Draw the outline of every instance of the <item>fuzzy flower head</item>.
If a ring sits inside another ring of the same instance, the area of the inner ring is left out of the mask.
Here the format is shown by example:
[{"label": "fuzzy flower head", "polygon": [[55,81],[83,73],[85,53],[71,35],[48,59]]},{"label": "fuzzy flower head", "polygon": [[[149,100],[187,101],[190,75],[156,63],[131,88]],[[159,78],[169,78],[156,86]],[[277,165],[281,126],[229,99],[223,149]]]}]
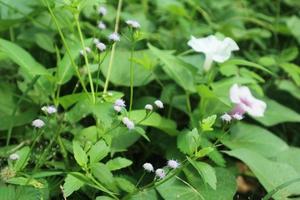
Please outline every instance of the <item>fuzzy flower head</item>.
[{"label": "fuzzy flower head", "polygon": [[169,167],[173,169],[175,169],[179,167],[180,165],[180,163],[178,161],[174,160],[170,159],[172,160],[168,160],[167,165]]},{"label": "fuzzy flower head", "polygon": [[135,125],[133,121],[132,121],[127,117],[123,117],[122,121],[125,126],[130,130],[134,129]]},{"label": "fuzzy flower head", "polygon": [[93,38],[93,43],[96,45],[101,41],[97,38]]},{"label": "fuzzy flower head", "polygon": [[242,116],[246,113],[254,117],[261,117],[263,116],[267,106],[265,102],[255,98],[252,94],[248,87],[244,86],[239,86],[235,83],[230,89],[230,96],[231,102],[235,104],[236,105],[231,114],[235,119],[239,119],[238,118],[236,114]]},{"label": "fuzzy flower head", "polygon": [[232,115],[232,118],[239,121],[243,119],[244,117],[242,114],[236,113]]},{"label": "fuzzy flower head", "polygon": [[223,122],[229,123],[232,119],[231,115],[227,114],[229,113],[225,113],[220,117]]},{"label": "fuzzy flower head", "polygon": [[14,153],[10,155],[9,158],[10,160],[15,161],[20,159],[20,156],[16,153]]},{"label": "fuzzy flower head", "polygon": [[164,170],[160,168],[156,170],[155,173],[158,178],[161,179],[165,178],[166,174]]},{"label": "fuzzy flower head", "polygon": [[213,61],[220,63],[222,63],[229,59],[232,51],[236,51],[240,49],[234,40],[228,37],[227,37],[223,40],[218,39],[215,35],[211,35],[210,36],[201,38],[196,38],[192,35],[191,38],[188,42],[188,44],[194,51],[204,53],[205,55],[204,70],[207,71],[209,70],[211,66]]},{"label": "fuzzy flower head", "polygon": [[45,126],[44,120],[43,122],[41,119],[34,119],[36,120],[32,121],[32,126],[36,127],[37,128],[43,128],[41,127]]},{"label": "fuzzy flower head", "polygon": [[153,110],[153,106],[151,104],[147,104],[146,103],[145,108],[147,111],[152,111]]},{"label": "fuzzy flower head", "polygon": [[120,41],[120,37],[118,33],[114,32],[115,33],[110,34],[108,37],[109,40],[115,42],[116,42]]},{"label": "fuzzy flower head", "polygon": [[57,108],[53,105],[49,106],[43,106],[41,109],[42,111],[46,113],[51,115],[52,114],[56,113],[57,112]]},{"label": "fuzzy flower head", "polygon": [[127,20],[126,23],[127,25],[135,29],[137,29],[141,27],[139,22],[135,20]]},{"label": "fuzzy flower head", "polygon": [[148,172],[154,172],[154,168],[152,164],[150,163],[144,163],[143,166],[144,170]]},{"label": "fuzzy flower head", "polygon": [[117,112],[121,112],[122,108],[123,108],[127,105],[125,105],[125,101],[122,99],[117,99],[114,104],[114,110]]},{"label": "fuzzy flower head", "polygon": [[101,30],[105,30],[106,28],[106,24],[104,22],[100,21],[99,23],[98,21],[98,28]]},{"label": "fuzzy flower head", "polygon": [[105,51],[106,47],[106,45],[104,43],[100,42],[99,41],[96,45],[97,49],[102,52],[103,51]]},{"label": "fuzzy flower head", "polygon": [[87,53],[85,54],[91,53],[91,49],[89,47],[85,47],[85,49],[84,50],[80,50],[80,55],[83,56],[84,55],[84,51]]},{"label": "fuzzy flower head", "polygon": [[156,100],[154,103],[157,107],[161,109],[164,108],[163,102],[159,100]]},{"label": "fuzzy flower head", "polygon": [[98,9],[98,13],[103,16],[105,16],[107,14],[107,10],[106,7],[102,6],[101,5]]}]

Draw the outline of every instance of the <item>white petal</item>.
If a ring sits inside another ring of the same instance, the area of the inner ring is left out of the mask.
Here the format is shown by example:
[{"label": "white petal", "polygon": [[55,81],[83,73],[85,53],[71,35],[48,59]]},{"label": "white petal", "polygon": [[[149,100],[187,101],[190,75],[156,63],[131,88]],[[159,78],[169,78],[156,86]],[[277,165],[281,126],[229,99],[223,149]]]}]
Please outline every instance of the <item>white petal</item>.
[{"label": "white petal", "polygon": [[246,110],[248,114],[254,117],[263,117],[267,106],[265,102],[254,98],[252,101],[252,106],[247,108]]},{"label": "white petal", "polygon": [[205,54],[209,53],[213,53],[216,49],[218,49],[220,44],[219,44],[218,40],[215,36],[211,35],[210,36],[202,38],[196,38],[193,36],[190,37],[192,38],[188,41],[188,45],[193,48],[196,52],[201,52]]},{"label": "white petal", "polygon": [[231,86],[230,91],[230,98],[233,103],[239,104],[241,102],[240,99],[240,90],[238,85],[236,84],[235,84]]},{"label": "white petal", "polygon": [[247,86],[242,86],[240,87],[239,88],[239,97],[245,99],[250,102],[253,100],[251,99],[255,99],[252,94],[250,90]]},{"label": "white petal", "polygon": [[231,52],[234,51],[239,50],[239,48],[235,41],[232,39],[228,37],[226,37],[221,43],[220,47],[218,49],[213,56],[213,60],[217,62],[222,63],[229,59],[231,55]]}]

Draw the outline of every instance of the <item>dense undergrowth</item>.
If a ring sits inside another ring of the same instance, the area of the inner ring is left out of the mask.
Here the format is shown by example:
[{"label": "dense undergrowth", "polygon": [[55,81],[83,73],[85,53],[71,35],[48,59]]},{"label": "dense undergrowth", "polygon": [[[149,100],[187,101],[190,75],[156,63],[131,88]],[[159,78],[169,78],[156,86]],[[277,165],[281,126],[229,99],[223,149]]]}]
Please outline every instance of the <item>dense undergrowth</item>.
[{"label": "dense undergrowth", "polygon": [[300,69],[299,65],[300,21],[300,3],[296,0],[263,0],[259,1],[243,0],[106,0],[0,0],[0,165],[1,171],[0,200],[94,199],[99,200],[121,199],[168,200],[178,199],[197,200],[265,199],[297,199],[300,195],[300,128]]}]

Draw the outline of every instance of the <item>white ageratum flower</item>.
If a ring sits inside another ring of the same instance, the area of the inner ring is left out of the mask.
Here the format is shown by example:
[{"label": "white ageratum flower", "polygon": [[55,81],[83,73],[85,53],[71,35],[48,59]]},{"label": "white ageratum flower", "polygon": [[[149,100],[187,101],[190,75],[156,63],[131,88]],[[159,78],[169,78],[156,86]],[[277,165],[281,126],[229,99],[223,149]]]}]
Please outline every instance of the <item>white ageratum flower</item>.
[{"label": "white ageratum flower", "polygon": [[20,156],[16,153],[14,153],[10,155],[9,158],[11,160],[15,161],[20,159]]},{"label": "white ageratum flower", "polygon": [[163,102],[159,100],[156,100],[154,103],[157,107],[161,109],[164,108]]},{"label": "white ageratum flower", "polygon": [[108,37],[109,40],[115,42],[120,41],[120,37],[118,33],[114,32],[115,33],[110,34]]},{"label": "white ageratum flower", "polygon": [[48,114],[53,114],[57,112],[57,108],[53,105],[49,106],[43,106],[41,109],[42,111]]},{"label": "white ageratum flower", "polygon": [[96,45],[96,46],[99,50],[100,51],[102,52],[103,51],[106,49],[106,45],[104,43],[100,42],[99,41]]},{"label": "white ageratum flower", "polygon": [[44,121],[43,121],[40,119],[34,119],[36,120],[32,121],[32,126],[36,127],[37,128],[41,128],[45,125]]},{"label": "white ageratum flower", "polygon": [[160,168],[156,170],[155,173],[158,178],[161,179],[165,178],[166,174],[164,170]]},{"label": "white ageratum flower", "polygon": [[100,21],[98,23],[98,28],[101,30],[105,30],[106,28],[106,24],[104,22]]},{"label": "white ageratum flower", "polygon": [[127,25],[133,28],[137,29],[141,27],[139,22],[135,20],[127,20],[126,23]]},{"label": "white ageratum flower", "polygon": [[220,63],[222,63],[229,59],[232,51],[236,51],[240,49],[234,40],[228,37],[227,37],[223,40],[218,39],[215,35],[211,35],[210,36],[202,38],[196,38],[192,35],[191,38],[188,42],[188,44],[194,51],[204,53],[205,55],[205,60],[204,65],[203,67],[205,71],[208,71],[211,67],[213,61]]},{"label": "white ageratum flower", "polygon": [[101,5],[98,9],[98,13],[103,16],[105,16],[107,14],[107,10],[106,7],[102,6]]},{"label": "white ageratum flower", "polygon": [[239,86],[235,83],[230,89],[230,98],[232,103],[237,104],[231,113],[231,116],[236,119],[239,119],[238,115],[243,116],[243,114],[247,113],[252,116],[255,117],[261,117],[263,116],[267,106],[265,102],[255,98],[251,93],[251,92],[248,87],[244,86]]},{"label": "white ageratum flower", "polygon": [[232,116],[227,113],[224,113],[221,117],[220,116],[221,120],[227,123],[228,123],[232,120]]},{"label": "white ageratum flower", "polygon": [[152,164],[150,163],[144,163],[143,166],[144,170],[148,172],[154,172],[154,168]]},{"label": "white ageratum flower", "polygon": [[125,101],[122,99],[117,99],[114,104],[114,110],[117,112],[121,112],[122,108],[123,108],[127,105],[125,105]]},{"label": "white ageratum flower", "polygon": [[134,129],[135,125],[134,125],[133,121],[132,121],[127,117],[123,117],[122,121],[125,126],[126,124],[126,127],[130,130]]},{"label": "white ageratum flower", "polygon": [[238,120],[242,120],[244,117],[242,114],[236,113],[232,115],[232,118]]},{"label": "white ageratum flower", "polygon": [[153,110],[153,106],[151,104],[147,104],[146,103],[145,108],[147,111],[152,111]]},{"label": "white ageratum flower", "polygon": [[80,55],[84,56],[82,55],[84,55],[84,50],[85,50],[86,54],[91,53],[91,49],[88,47],[84,47],[86,48],[83,50],[80,50]]},{"label": "white ageratum flower", "polygon": [[93,38],[93,43],[96,45],[101,41],[97,38]]},{"label": "white ageratum flower", "polygon": [[169,167],[173,169],[175,169],[179,167],[180,165],[180,163],[178,161],[174,160],[170,159],[172,160],[168,160],[167,165]]}]

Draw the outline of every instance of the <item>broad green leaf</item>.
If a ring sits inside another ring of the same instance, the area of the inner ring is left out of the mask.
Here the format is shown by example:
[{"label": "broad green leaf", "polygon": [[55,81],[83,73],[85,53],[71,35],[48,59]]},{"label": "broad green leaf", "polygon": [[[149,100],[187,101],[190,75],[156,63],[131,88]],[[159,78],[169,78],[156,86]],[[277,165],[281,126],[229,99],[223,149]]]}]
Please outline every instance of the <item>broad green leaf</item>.
[{"label": "broad green leaf", "polygon": [[[237,149],[225,152],[229,155],[237,158],[243,161],[251,170],[256,176],[260,182],[268,192],[272,190],[278,186],[287,182],[291,180],[295,179],[295,177],[299,177],[299,175],[291,166],[286,163],[283,163],[270,160],[264,157],[258,153],[251,151],[247,149]],[[288,199],[287,196],[294,194],[299,194],[300,188],[300,183],[294,183],[285,188],[282,189],[276,193],[273,197],[280,200]]]},{"label": "broad green leaf", "polygon": [[157,193],[155,189],[150,189],[152,190],[143,190],[134,195],[129,199],[132,200],[142,200],[140,199],[149,200],[157,200],[161,199]]},{"label": "broad green leaf", "polygon": [[107,140],[111,140],[111,151],[112,153],[117,152],[125,151],[125,150],[136,142],[140,137],[140,135],[134,131],[129,131],[127,128],[123,127],[118,127],[108,136],[104,136]]},{"label": "broad green leaf", "polygon": [[41,192],[37,189],[32,187],[24,186],[20,186],[4,185],[0,185],[0,194],[1,200],[38,200],[42,198],[42,196]]},{"label": "broad green leaf", "polygon": [[[130,62],[131,64],[130,57],[130,51],[122,49],[116,51],[114,56],[113,65],[111,73],[110,80],[113,84],[117,85],[126,86],[130,86]],[[148,84],[149,82],[153,80],[154,76],[152,74],[152,70],[146,68],[139,62],[143,62],[143,60],[138,60],[138,61],[134,58],[138,58],[140,59],[144,57],[149,55],[149,50],[141,50],[139,51],[135,51],[134,54],[133,64],[134,74],[134,86],[140,86]],[[110,57],[110,52],[106,57],[101,67],[101,70],[105,77],[107,76]]]},{"label": "broad green leaf", "polygon": [[283,50],[280,54],[279,60],[282,62],[283,60],[283,62],[287,62],[292,61],[297,58],[299,51],[298,53],[298,48],[294,46]]},{"label": "broad green leaf", "polygon": [[94,163],[98,162],[108,155],[109,151],[109,147],[107,145],[103,140],[99,140],[97,143],[92,146],[88,153],[88,155],[90,159],[90,163]]},{"label": "broad green leaf", "polygon": [[180,180],[174,177],[174,178],[171,179],[160,185],[156,188],[159,193],[163,198],[165,200],[183,199],[190,200],[205,200],[201,193],[201,191],[199,191],[185,184]]},{"label": "broad green leaf", "polygon": [[208,184],[209,186],[215,190],[216,190],[216,186],[217,182],[216,174],[214,168],[212,167],[208,164],[204,162],[197,161],[191,160],[193,159],[188,158],[188,160],[197,171],[202,178],[204,182]]},{"label": "broad green leaf", "polygon": [[115,158],[111,160],[109,160],[106,164],[109,169],[110,170],[112,171],[117,170],[130,166],[132,163],[132,161],[125,158],[120,157],[116,157],[118,158]]},{"label": "broad green leaf", "polygon": [[288,18],[287,22],[286,20],[287,24],[287,25],[292,34],[298,41],[299,44],[300,42],[300,18],[295,15],[291,16],[293,17]]},{"label": "broad green leaf", "polygon": [[177,137],[177,146],[180,150],[180,151],[189,155],[193,154],[196,151],[200,144],[201,139],[198,132],[196,128],[195,128],[191,131],[180,133]]},{"label": "broad green leaf", "polygon": [[239,123],[234,126],[229,134],[225,138],[221,139],[222,143],[231,149],[237,149],[242,148],[247,149],[251,151],[259,153],[267,157],[275,156],[280,152],[288,149],[288,145],[282,140],[274,134],[265,129],[258,126],[248,124],[244,123]]},{"label": "broad green leaf", "polygon": [[277,154],[274,158],[276,161],[288,164],[294,168],[294,170],[296,170],[300,175],[300,149],[295,147],[291,147]]},{"label": "broad green leaf", "polygon": [[28,163],[29,157],[30,159],[29,153],[30,155],[30,149],[27,145],[26,147],[24,147],[16,152],[15,153],[19,155],[20,159],[17,160],[14,165],[14,169],[17,171],[20,171],[25,168]]},{"label": "broad green leaf", "polygon": [[148,136],[147,137],[146,132],[143,128],[139,127],[135,127],[135,129],[134,129],[136,133],[140,134],[140,135],[146,139],[146,140],[150,142],[150,140]]},{"label": "broad green leaf", "polygon": [[87,162],[88,160],[86,152],[83,150],[79,142],[77,141],[73,141],[73,151],[76,162],[82,167],[86,167],[87,166]]},{"label": "broad green leaf", "polygon": [[266,113],[265,111],[264,117],[254,118],[256,120],[266,126],[273,126],[280,123],[289,122],[300,122],[300,114],[297,113],[291,109],[280,104],[273,100],[265,98],[266,99],[262,99],[266,102],[267,106]]},{"label": "broad green leaf", "polygon": [[282,90],[289,92],[290,94],[299,100],[300,100],[300,88],[298,87],[292,82],[288,80],[279,80],[281,81],[277,81],[276,84],[279,89]]},{"label": "broad green leaf", "polygon": [[40,64],[26,51],[22,48],[15,44],[9,41],[2,39],[0,39],[0,51],[5,53],[12,61],[19,65],[22,71],[28,76],[32,78],[36,75],[49,75],[48,71]]},{"label": "broad green leaf", "polygon": [[54,42],[54,38],[47,34],[43,33],[38,33],[34,35],[37,45],[41,47],[43,49],[51,53],[55,53],[54,43],[52,42]]},{"label": "broad green leaf", "polygon": [[97,196],[95,200],[113,200],[115,199],[107,196],[98,196],[98,198]]},{"label": "broad green leaf", "polygon": [[6,181],[8,183],[12,184],[25,186],[28,185],[32,186],[36,188],[44,188],[45,186],[40,182],[35,179],[22,177],[13,177]]},{"label": "broad green leaf", "polygon": [[214,146],[212,142],[210,142],[206,137],[202,137],[204,138],[201,138],[201,142],[200,146],[203,148],[201,150],[197,152],[196,157],[201,156],[208,153],[208,155],[207,156],[215,163],[219,166],[224,167],[225,167],[226,162],[224,157],[223,156],[218,150],[214,149],[212,150],[214,151],[209,152],[213,146]]},{"label": "broad green leaf", "polygon": [[175,56],[169,53],[169,51],[163,51],[158,49],[150,44],[148,44],[148,46],[152,53],[163,62],[163,70],[178,84],[183,88],[188,91],[193,92],[195,92],[195,89],[193,72],[189,70],[188,64],[181,60]]},{"label": "broad green leaf", "polygon": [[289,75],[296,84],[298,86],[300,86],[300,66],[297,65],[293,63],[281,63],[280,65],[283,70]]},{"label": "broad green leaf", "polygon": [[72,193],[80,189],[84,184],[85,183],[81,180],[77,178],[70,174],[69,173],[65,179],[64,186],[63,184],[64,193],[66,197],[70,196]]},{"label": "broad green leaf", "polygon": [[124,191],[130,193],[134,192],[137,189],[135,185],[131,182],[125,178],[121,177],[116,177],[115,180],[119,188],[120,188]]},{"label": "broad green leaf", "polygon": [[130,113],[131,120],[132,119],[135,123],[140,122],[139,125],[154,127],[163,131],[170,135],[177,135],[178,133],[178,131],[176,129],[176,123],[173,121],[172,120],[161,117],[160,115],[154,112],[144,120],[142,119],[144,119],[146,115],[146,111],[144,110],[135,110]]},{"label": "broad green leaf", "polygon": [[113,175],[109,169],[105,164],[101,163],[93,163],[95,164],[91,165],[91,171],[93,175],[99,182],[103,184],[111,190],[115,191],[117,190],[115,182]]}]

